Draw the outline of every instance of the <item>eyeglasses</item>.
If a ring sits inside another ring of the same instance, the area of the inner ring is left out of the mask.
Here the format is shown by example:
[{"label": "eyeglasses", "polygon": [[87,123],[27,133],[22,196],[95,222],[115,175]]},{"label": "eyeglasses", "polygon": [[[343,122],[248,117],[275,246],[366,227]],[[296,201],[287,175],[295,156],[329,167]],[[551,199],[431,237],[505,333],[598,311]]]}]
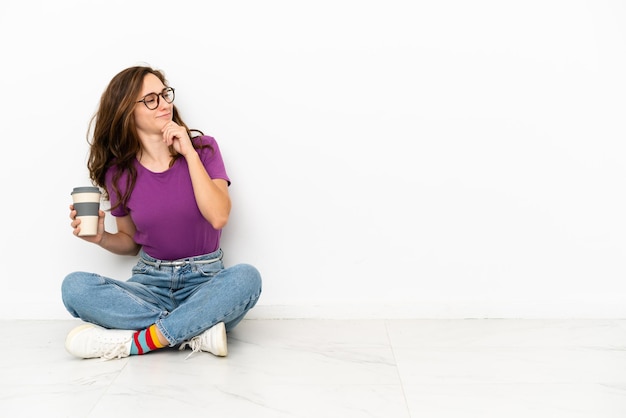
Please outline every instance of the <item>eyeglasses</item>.
[{"label": "eyeglasses", "polygon": [[159,106],[160,102],[160,95],[168,103],[173,103],[175,96],[175,89],[171,87],[166,87],[168,88],[163,89],[161,93],[157,94],[158,93],[150,93],[145,96],[140,100],[136,103],[143,102],[146,107],[150,110],[154,110]]}]

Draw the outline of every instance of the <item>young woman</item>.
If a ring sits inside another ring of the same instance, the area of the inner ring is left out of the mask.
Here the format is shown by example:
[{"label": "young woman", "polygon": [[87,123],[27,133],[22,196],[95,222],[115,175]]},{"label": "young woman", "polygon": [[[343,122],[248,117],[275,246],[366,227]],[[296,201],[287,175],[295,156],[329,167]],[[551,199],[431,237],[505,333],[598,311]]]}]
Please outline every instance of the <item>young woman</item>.
[{"label": "young woman", "polygon": [[[105,214],[101,209],[97,235],[80,238],[116,254],[140,256],[128,280],[120,281],[85,272],[73,272],[65,278],[62,285],[63,302],[70,313],[86,322],[70,332],[66,339],[66,349],[76,357],[110,359],[142,354],[164,347],[190,347],[194,352],[203,351],[219,356],[227,356],[226,333],[236,325],[256,303],[261,293],[261,277],[256,268],[246,263],[224,268],[220,246],[221,229],[227,224],[231,207],[228,189],[230,184],[218,145],[214,138],[187,128],[174,104],[175,90],[168,85],[163,73],[150,67],[138,66],[124,69],[112,79],[102,96],[99,107],[90,124],[93,128],[88,166],[91,180],[111,203],[110,213],[116,218],[117,232],[104,231]],[[81,226],[74,207],[70,204],[70,216],[74,235],[78,236]]]}]

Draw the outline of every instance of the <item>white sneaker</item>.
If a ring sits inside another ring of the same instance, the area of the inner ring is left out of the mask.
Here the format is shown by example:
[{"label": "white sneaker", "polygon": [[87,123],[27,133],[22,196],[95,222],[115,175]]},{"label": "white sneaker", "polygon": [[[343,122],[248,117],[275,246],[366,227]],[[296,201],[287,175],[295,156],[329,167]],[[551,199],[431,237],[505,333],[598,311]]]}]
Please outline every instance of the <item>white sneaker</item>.
[{"label": "white sneaker", "polygon": [[130,355],[130,349],[132,341],[132,337],[135,331],[129,330],[106,329],[96,325],[88,323],[77,327],[70,332],[67,337],[65,343],[66,350],[73,355],[82,358],[96,358],[111,359],[127,357]]},{"label": "white sneaker", "polygon": [[220,322],[201,334],[181,344],[179,350],[184,350],[188,345],[193,351],[186,357],[188,358],[193,354],[200,351],[204,351],[222,357],[227,356],[227,340],[224,322]]}]

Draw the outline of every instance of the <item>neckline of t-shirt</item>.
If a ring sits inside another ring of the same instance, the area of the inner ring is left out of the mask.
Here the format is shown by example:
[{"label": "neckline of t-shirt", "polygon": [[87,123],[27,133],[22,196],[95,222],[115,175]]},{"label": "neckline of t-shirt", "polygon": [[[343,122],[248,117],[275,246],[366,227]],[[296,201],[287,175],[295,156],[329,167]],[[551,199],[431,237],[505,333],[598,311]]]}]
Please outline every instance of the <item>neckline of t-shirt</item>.
[{"label": "neckline of t-shirt", "polygon": [[160,172],[156,172],[149,169],[142,164],[141,163],[138,158],[135,157],[135,162],[136,164],[141,170],[146,172],[152,175],[159,175],[163,176],[172,171],[172,168],[178,163],[178,159],[174,161],[174,164],[164,171]]}]

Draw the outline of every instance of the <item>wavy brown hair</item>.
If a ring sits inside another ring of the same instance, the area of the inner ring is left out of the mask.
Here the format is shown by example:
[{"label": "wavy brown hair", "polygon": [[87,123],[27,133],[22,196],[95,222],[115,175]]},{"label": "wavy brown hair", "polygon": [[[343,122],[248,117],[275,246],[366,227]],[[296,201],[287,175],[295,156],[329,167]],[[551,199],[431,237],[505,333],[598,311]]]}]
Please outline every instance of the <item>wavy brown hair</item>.
[{"label": "wavy brown hair", "polygon": [[[104,190],[104,198],[109,199],[111,192],[115,194],[118,202],[111,210],[121,205],[125,208],[134,187],[137,176],[135,165],[135,158],[141,150],[141,143],[136,129],[133,112],[146,75],[152,74],[158,77],[164,85],[168,86],[167,80],[161,71],[145,66],[135,66],[126,69],[115,75],[101,96],[99,107],[89,123],[87,138],[90,148],[87,166],[93,184],[100,187]],[[196,148],[208,147],[195,142],[193,138],[204,134],[198,130],[190,130],[183,121],[176,107],[173,106],[172,120],[186,129]],[[105,176],[108,169],[115,165],[119,168],[115,172],[112,183],[112,190],[107,190],[105,183]],[[181,156],[170,145],[170,151],[172,158],[170,166]],[[121,194],[119,182],[125,172],[127,174],[124,187],[125,192]]]}]

